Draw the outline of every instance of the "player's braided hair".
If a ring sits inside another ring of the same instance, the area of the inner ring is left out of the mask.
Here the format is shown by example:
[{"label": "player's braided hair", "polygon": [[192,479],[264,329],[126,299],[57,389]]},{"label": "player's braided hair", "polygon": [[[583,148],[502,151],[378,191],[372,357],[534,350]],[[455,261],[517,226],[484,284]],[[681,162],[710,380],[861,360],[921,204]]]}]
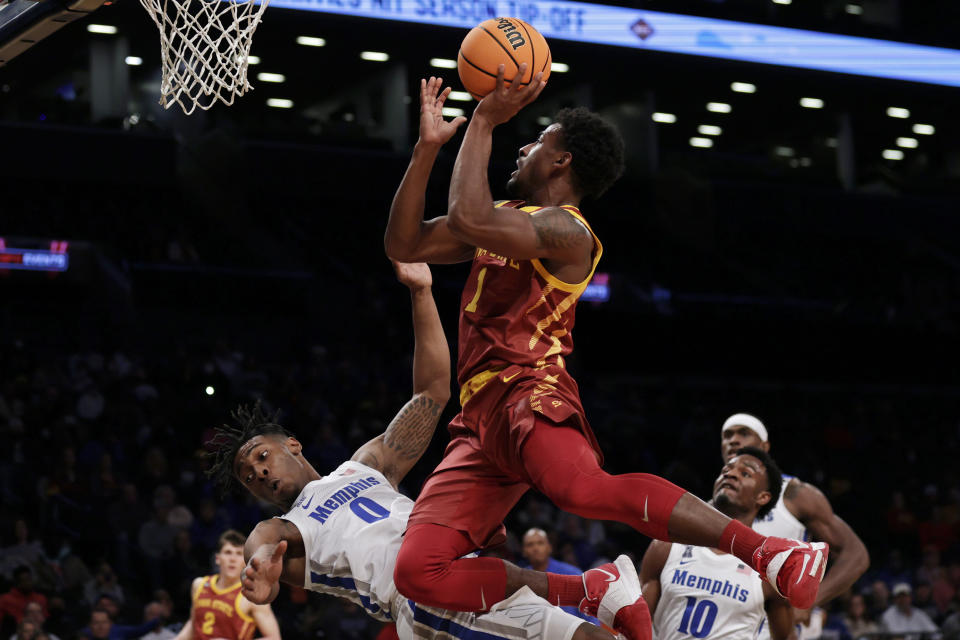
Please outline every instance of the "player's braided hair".
[{"label": "player's braided hair", "polygon": [[742,447],[735,452],[735,455],[749,455],[756,458],[764,465],[768,482],[767,489],[771,495],[771,499],[757,511],[757,519],[763,518],[772,510],[779,500],[782,488],[782,473],[775,461],[771,457],[768,452],[756,447]]},{"label": "player's braided hair", "polygon": [[293,435],[276,422],[281,412],[277,411],[270,415],[265,412],[258,400],[252,408],[240,404],[231,414],[234,424],[224,424],[216,428],[214,435],[206,444],[208,449],[207,458],[211,461],[206,473],[223,492],[227,491],[235,480],[234,471],[234,462],[239,449],[250,439],[258,435],[276,434],[286,437]]},{"label": "player's braided hair", "polygon": [[564,148],[572,154],[572,170],[576,188],[584,198],[596,198],[602,195],[624,172],[624,142],[616,128],[597,114],[583,107],[561,109],[554,117],[554,121],[560,124]]}]

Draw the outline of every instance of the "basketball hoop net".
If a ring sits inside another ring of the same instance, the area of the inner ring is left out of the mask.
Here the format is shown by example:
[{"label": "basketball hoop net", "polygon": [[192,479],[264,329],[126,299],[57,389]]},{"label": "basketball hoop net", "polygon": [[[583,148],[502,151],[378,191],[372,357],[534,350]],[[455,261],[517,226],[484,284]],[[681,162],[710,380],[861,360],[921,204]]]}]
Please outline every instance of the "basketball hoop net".
[{"label": "basketball hoop net", "polygon": [[247,80],[248,59],[253,36],[269,0],[219,0],[140,0],[160,31],[162,67],[160,104],[169,109],[176,102],[189,115],[196,108],[209,109],[218,101],[230,106],[236,97],[253,88]]}]

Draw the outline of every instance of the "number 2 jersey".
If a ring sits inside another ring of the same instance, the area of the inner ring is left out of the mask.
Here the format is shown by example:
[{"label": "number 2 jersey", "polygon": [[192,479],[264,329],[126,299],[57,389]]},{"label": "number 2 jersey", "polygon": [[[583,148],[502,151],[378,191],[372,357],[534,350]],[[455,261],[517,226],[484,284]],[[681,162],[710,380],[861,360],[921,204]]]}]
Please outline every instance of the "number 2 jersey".
[{"label": "number 2 jersey", "polygon": [[719,555],[707,548],[673,544],[660,576],[661,593],[653,620],[655,640],[677,640],[693,638],[748,640],[756,637],[765,620],[764,597],[761,579],[757,573],[734,556],[727,554]]},{"label": "number 2 jersey", "polygon": [[241,584],[239,580],[229,587],[223,589],[218,583],[218,574],[205,577],[193,597],[193,616],[190,622],[193,626],[196,637],[206,640],[217,638],[223,638],[231,640],[251,640],[256,629],[254,619],[241,610]]},{"label": "number 2 jersey", "polygon": [[290,509],[282,518],[291,522],[298,528],[303,539],[306,562],[304,588],[345,598],[361,606],[374,618],[385,621],[394,619],[391,611],[398,594],[393,582],[394,567],[413,501],[399,493],[381,473],[357,462],[347,461],[330,474],[307,484]]}]

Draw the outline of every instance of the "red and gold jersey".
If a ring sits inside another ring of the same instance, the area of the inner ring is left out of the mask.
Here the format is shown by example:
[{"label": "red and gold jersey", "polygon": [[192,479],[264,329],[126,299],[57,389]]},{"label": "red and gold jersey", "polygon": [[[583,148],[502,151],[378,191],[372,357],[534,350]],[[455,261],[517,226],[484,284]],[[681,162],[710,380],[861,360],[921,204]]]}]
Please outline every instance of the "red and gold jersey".
[{"label": "red and gold jersey", "polygon": [[[564,359],[573,349],[572,331],[574,324],[576,303],[590,281],[602,253],[602,245],[576,207],[564,206],[566,210],[583,223],[593,236],[595,245],[590,273],[580,283],[565,283],[550,273],[539,259],[515,260],[480,248],[476,250],[471,272],[463,291],[459,330],[458,382],[461,386],[461,403],[492,375],[510,365],[518,365],[531,368],[564,367]],[[537,206],[523,206],[522,201],[506,201],[495,206],[511,206],[533,215],[544,208]]]},{"label": "red and gold jersey", "polygon": [[219,638],[231,640],[250,640],[253,636],[256,626],[253,618],[241,610],[241,585],[239,581],[229,588],[223,589],[217,586],[217,575],[205,577],[194,595],[192,623],[197,636],[204,640]]}]

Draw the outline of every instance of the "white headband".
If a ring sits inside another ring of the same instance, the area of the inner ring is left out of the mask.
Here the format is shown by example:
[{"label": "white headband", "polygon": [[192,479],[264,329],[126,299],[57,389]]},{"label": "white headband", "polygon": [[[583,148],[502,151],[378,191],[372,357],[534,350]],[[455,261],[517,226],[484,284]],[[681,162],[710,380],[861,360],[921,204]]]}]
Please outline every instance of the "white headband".
[{"label": "white headband", "polygon": [[759,419],[752,415],[744,413],[738,413],[729,417],[724,423],[722,427],[722,432],[733,426],[746,426],[755,432],[763,442],[768,442],[768,433],[766,427]]}]

